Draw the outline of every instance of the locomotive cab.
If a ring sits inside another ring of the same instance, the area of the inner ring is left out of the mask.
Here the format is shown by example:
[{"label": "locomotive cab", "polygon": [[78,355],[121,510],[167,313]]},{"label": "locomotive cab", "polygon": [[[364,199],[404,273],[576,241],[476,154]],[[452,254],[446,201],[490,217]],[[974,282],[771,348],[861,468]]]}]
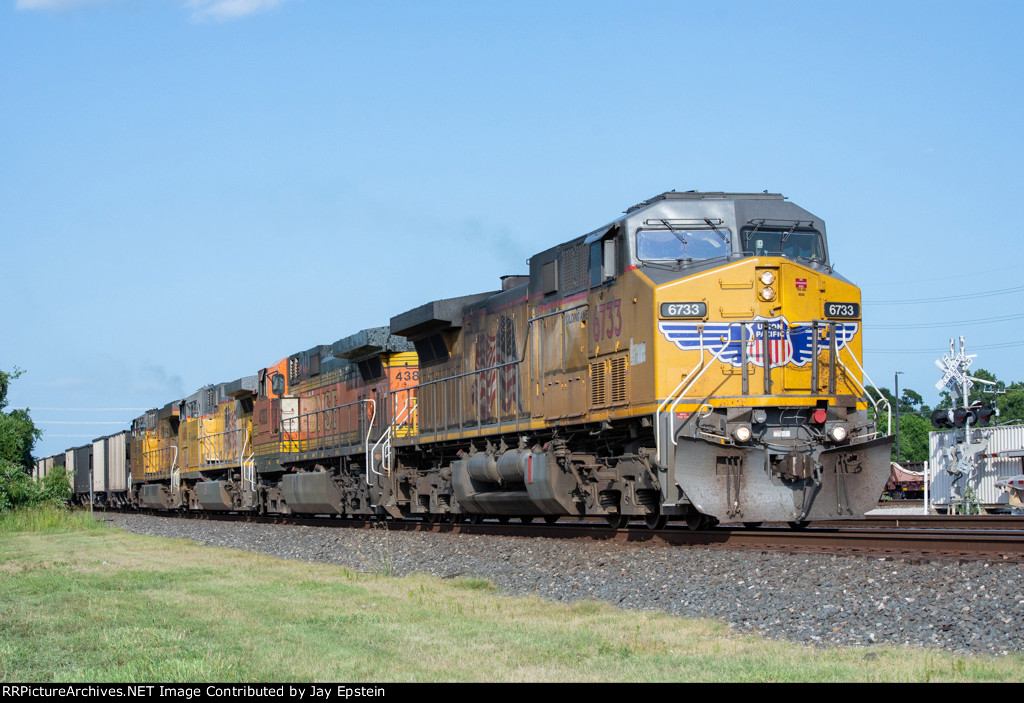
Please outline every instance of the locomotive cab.
[{"label": "locomotive cab", "polygon": [[859,516],[874,506],[886,479],[890,438],[879,435],[867,412],[868,400],[863,378],[860,292],[830,268],[823,222],[777,195],[668,194],[641,205],[625,228],[632,261],[640,277],[653,283],[654,347],[655,426],[658,468],[665,514],[701,513],[723,522],[800,521]]}]

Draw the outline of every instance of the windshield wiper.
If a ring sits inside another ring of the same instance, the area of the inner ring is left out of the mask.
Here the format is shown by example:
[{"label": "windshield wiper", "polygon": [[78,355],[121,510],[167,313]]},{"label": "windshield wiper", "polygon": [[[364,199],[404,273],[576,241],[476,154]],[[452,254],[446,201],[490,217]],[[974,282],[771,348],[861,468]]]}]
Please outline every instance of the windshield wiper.
[{"label": "windshield wiper", "polygon": [[724,243],[728,244],[729,242],[728,237],[722,233],[710,218],[704,218],[705,223],[721,238]]}]

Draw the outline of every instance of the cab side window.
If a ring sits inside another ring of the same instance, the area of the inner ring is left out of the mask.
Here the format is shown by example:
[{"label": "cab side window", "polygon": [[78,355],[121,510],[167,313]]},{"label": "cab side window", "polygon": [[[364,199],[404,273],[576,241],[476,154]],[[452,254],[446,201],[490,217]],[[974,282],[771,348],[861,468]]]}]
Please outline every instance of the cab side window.
[{"label": "cab side window", "polygon": [[594,288],[614,279],[617,273],[616,238],[613,233],[590,244],[590,287]]}]

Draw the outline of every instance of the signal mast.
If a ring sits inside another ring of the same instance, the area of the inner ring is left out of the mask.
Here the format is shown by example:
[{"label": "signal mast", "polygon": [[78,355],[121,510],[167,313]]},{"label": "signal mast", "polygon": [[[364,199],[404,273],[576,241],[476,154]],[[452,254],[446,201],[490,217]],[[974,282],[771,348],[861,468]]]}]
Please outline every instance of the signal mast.
[{"label": "signal mast", "polygon": [[[967,370],[978,355],[966,355],[965,336],[959,336],[959,353],[955,349],[954,340],[950,339],[950,352],[934,362],[944,375],[935,385],[937,390],[947,388],[952,396],[954,407],[949,409],[940,409],[933,412],[931,418],[932,424],[939,429],[956,429],[954,449],[956,460],[946,467],[946,471],[953,476],[952,489],[958,493],[962,479],[964,488],[971,485],[975,470],[974,456],[982,449],[985,443],[971,442],[971,425],[987,425],[993,417],[999,417],[994,402],[990,408],[979,400],[969,404],[969,391],[975,382],[995,386],[995,382],[967,375]],[[962,503],[965,496],[961,494],[956,496]]]}]

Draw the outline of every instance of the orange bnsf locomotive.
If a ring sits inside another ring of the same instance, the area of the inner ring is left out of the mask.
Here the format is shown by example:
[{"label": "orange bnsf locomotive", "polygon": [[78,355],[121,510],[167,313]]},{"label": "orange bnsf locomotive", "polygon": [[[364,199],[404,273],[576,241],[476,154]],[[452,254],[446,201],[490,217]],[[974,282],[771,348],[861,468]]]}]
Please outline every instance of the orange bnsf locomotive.
[{"label": "orange bnsf locomotive", "polygon": [[615,527],[637,519],[654,528],[676,519],[694,528],[722,523],[791,522],[858,517],[875,505],[889,475],[890,437],[880,435],[869,414],[863,367],[860,290],[832,270],[822,220],[775,194],[669,192],[632,207],[618,220],[530,258],[528,275],[504,277],[499,291],[425,303],[391,319],[389,327],[373,329],[295,354],[251,377],[207,388],[136,419],[129,436],[133,502],[150,508],[405,517],[462,521],[602,516]]}]

